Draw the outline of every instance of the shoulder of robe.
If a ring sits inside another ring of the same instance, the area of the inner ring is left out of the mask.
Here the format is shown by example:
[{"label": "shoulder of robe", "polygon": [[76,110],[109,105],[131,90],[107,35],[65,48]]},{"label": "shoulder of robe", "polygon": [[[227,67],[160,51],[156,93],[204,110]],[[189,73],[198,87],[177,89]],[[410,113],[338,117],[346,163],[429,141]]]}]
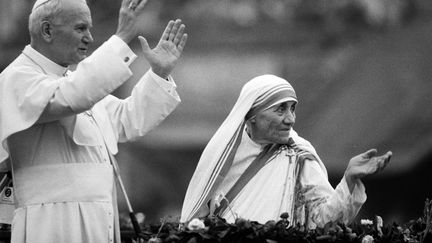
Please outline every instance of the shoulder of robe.
[{"label": "shoulder of robe", "polygon": [[298,150],[300,151],[297,151],[297,160],[300,161],[305,162],[303,161],[310,160],[315,161],[319,161],[313,154],[307,151],[302,150]]}]

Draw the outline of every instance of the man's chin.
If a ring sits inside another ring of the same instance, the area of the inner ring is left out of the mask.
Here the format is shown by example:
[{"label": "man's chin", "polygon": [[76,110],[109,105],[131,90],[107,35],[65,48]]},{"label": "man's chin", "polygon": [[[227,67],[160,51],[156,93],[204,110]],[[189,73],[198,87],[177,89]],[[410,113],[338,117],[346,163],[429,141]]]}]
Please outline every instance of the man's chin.
[{"label": "man's chin", "polygon": [[86,55],[80,55],[73,61],[75,62],[70,65],[72,65],[77,64],[83,60],[88,56]]},{"label": "man's chin", "polygon": [[83,60],[88,56],[86,55],[80,55],[79,60],[79,62]]}]

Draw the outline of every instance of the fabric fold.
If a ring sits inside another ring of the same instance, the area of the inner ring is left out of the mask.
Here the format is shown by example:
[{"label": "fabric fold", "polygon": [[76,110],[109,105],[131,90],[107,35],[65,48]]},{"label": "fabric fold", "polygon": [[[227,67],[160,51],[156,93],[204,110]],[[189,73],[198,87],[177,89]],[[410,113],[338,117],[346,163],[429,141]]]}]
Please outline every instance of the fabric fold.
[{"label": "fabric fold", "polygon": [[[220,180],[210,179],[219,177],[224,178],[226,171],[223,174],[219,168],[226,166],[227,160],[223,158],[227,151],[232,151],[233,147],[232,141],[235,136],[244,122],[247,114],[250,110],[256,100],[262,100],[273,91],[275,86],[286,88],[293,87],[285,80],[273,75],[262,75],[251,80],[244,86],[237,101],[229,114],[207,145],[202,154],[196,169],[188,187],[183,204],[180,222],[185,222],[195,217],[198,217],[202,208],[205,207],[213,192],[219,187]],[[324,173],[327,175],[325,168],[312,145],[304,139],[300,138],[294,130],[291,130],[290,135],[298,146],[306,150],[315,155]]]}]

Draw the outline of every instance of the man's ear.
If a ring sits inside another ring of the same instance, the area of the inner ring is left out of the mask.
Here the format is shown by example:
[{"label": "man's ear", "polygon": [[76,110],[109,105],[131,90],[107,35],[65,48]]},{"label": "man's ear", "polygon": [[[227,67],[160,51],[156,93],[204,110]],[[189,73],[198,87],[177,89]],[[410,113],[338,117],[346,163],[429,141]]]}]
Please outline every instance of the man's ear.
[{"label": "man's ear", "polygon": [[252,118],[248,120],[253,124],[257,122],[256,121],[255,117]]},{"label": "man's ear", "polygon": [[43,21],[41,25],[41,33],[42,39],[43,39],[47,42],[51,42],[52,40],[52,30],[50,22],[46,21]]}]

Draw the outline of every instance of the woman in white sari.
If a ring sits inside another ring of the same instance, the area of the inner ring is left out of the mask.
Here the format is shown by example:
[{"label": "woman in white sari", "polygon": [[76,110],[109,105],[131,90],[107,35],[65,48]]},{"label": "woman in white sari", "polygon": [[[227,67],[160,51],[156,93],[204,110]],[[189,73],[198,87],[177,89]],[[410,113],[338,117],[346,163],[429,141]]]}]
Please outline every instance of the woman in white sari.
[{"label": "woman in white sari", "polygon": [[287,212],[289,223],[306,225],[310,228],[323,225],[328,222],[338,222],[349,223],[354,219],[366,199],[365,189],[359,178],[382,170],[388,163],[392,153],[388,152],[381,156],[377,156],[377,151],[372,149],[351,159],[343,177],[335,189],[329,184],[326,169],[312,145],[300,136],[292,129],[295,122],[295,108],[298,102],[294,89],[286,80],[272,75],[263,75],[255,78],[245,84],[237,101],[232,110],[205,148],[189,185],[183,205],[181,221],[185,222],[193,218],[217,214],[232,223],[238,217],[264,223],[269,220],[277,220],[282,213]]}]

